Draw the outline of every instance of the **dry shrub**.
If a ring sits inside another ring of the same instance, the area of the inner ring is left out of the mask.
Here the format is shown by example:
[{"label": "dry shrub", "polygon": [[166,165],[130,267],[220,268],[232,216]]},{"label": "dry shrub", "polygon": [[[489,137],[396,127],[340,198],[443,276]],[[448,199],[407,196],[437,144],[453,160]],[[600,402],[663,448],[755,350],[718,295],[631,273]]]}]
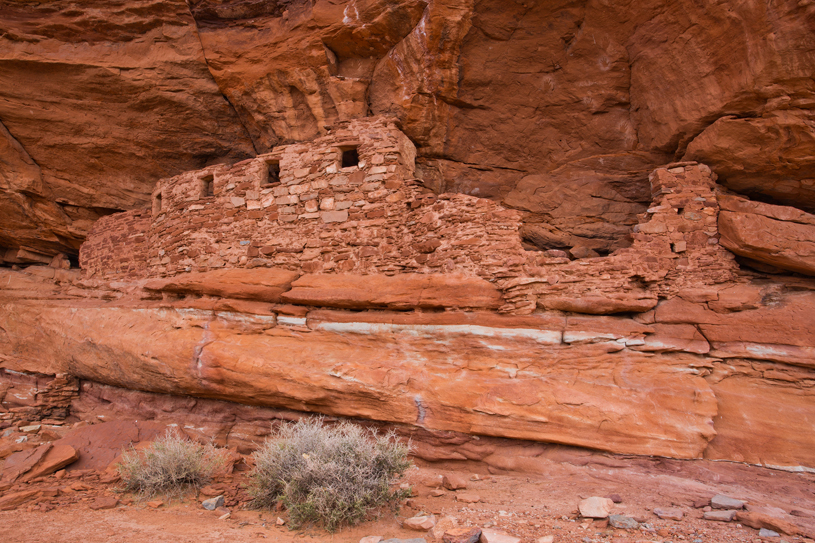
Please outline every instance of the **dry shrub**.
[{"label": "dry shrub", "polygon": [[190,488],[199,488],[209,483],[212,477],[225,463],[225,456],[222,451],[210,444],[204,445],[181,436],[176,430],[168,429],[166,433],[144,449],[136,449],[132,446],[122,454],[121,460],[116,468],[123,482],[124,490],[135,492],[144,497],[151,496],[159,493],[178,495]]},{"label": "dry shrub", "polygon": [[409,446],[399,443],[393,433],[383,436],[350,423],[341,423],[331,427],[324,427],[320,418],[302,420],[294,424],[284,426],[253,455],[256,465],[249,490],[254,499],[252,504],[258,508],[271,508],[279,499],[288,510],[291,527],[296,528],[311,522],[321,524],[330,532],[345,524],[355,524],[364,519],[371,510],[387,505],[392,506],[406,493],[398,489],[392,492],[389,485],[411,465],[408,459]]}]

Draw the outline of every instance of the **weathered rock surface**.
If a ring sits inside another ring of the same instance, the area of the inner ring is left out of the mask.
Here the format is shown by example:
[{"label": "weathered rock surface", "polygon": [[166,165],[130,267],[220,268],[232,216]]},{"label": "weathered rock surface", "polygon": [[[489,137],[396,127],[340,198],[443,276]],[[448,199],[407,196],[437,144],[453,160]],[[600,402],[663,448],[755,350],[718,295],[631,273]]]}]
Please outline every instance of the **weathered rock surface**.
[{"label": "weathered rock surface", "polygon": [[262,269],[234,269],[216,270],[204,273],[193,273],[170,279],[157,279],[146,282],[144,286],[147,290],[153,290],[178,294],[186,294],[211,296],[236,299],[244,299],[274,303],[281,301],[281,294],[291,289],[292,281],[299,277],[299,273],[286,270],[260,268]]},{"label": "weathered rock surface", "polygon": [[75,462],[79,457],[79,453],[71,446],[61,443],[46,443],[34,449],[18,452],[11,455],[5,461],[0,479],[0,484],[6,484],[18,481],[25,482],[38,477],[46,476]]},{"label": "weathered rock surface", "polygon": [[323,275],[306,275],[293,282],[291,290],[282,295],[283,300],[294,304],[355,309],[378,307],[393,309],[418,308],[463,308],[496,309],[502,304],[501,293],[495,286],[480,278],[448,274],[444,275],[430,274],[402,274],[398,276]]},{"label": "weathered rock surface", "polygon": [[153,3],[135,11],[117,0],[92,7],[80,5],[58,9],[7,2],[3,4],[4,33],[0,50],[0,79],[4,80],[0,118],[19,151],[18,164],[25,162],[28,168],[14,167],[15,187],[0,187],[0,209],[7,209],[15,220],[5,224],[0,245],[17,247],[24,243],[49,255],[59,251],[75,253],[94,220],[109,212],[144,205],[156,179],[169,171],[199,167],[211,161],[235,160],[255,153],[248,133],[210,75],[192,15],[184,2],[170,0]]},{"label": "weathered rock surface", "polygon": [[[383,332],[362,322],[345,330],[314,330],[307,334],[268,322],[247,334],[244,316],[157,308],[132,311],[101,307],[79,309],[56,305],[32,307],[10,304],[0,324],[8,332],[0,346],[3,352],[19,352],[19,362],[4,362],[13,370],[47,368],[123,387],[202,396],[301,410],[311,410],[472,433],[568,443],[604,449],[684,457],[698,457],[715,433],[710,424],[717,404],[703,378],[686,373],[689,355],[678,353],[655,360],[651,355],[620,350],[617,343],[581,343],[564,348],[559,340],[553,344],[549,335],[512,329],[446,326],[404,327],[400,333]],[[37,363],[28,364],[24,354],[37,345]],[[443,354],[431,347],[441,339],[447,344]],[[58,328],[61,339],[56,346],[51,336]],[[512,426],[494,423],[512,417]],[[657,413],[651,407],[656,403],[662,407]]]},{"label": "weathered rock surface", "polygon": [[811,109],[801,99],[788,96],[778,96],[761,116],[750,118],[740,118],[733,116],[721,117],[709,126],[689,144],[684,159],[703,162],[711,166],[720,176],[722,184],[737,192],[759,198],[769,198],[774,202],[815,212],[815,192],[812,181],[815,176],[815,123]]},{"label": "weathered rock surface", "polygon": [[69,469],[95,469],[102,470],[108,467],[127,447],[152,440],[167,428],[167,424],[147,421],[110,421],[83,427],[73,430],[67,435],[53,444],[54,448],[65,447],[76,450],[80,459],[71,465]]},{"label": "weathered rock surface", "polygon": [[767,204],[730,196],[719,198],[721,209],[719,217],[719,228],[722,245],[736,254],[783,269],[808,275],[815,275],[815,216],[790,207]]}]

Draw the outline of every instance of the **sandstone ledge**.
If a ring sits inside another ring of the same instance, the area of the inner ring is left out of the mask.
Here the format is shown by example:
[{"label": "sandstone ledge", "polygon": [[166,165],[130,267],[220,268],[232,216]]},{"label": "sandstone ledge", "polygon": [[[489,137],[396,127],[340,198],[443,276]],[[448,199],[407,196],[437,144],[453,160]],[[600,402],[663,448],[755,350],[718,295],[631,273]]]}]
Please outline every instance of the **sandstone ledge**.
[{"label": "sandstone ledge", "polygon": [[403,274],[396,276],[343,274],[339,275],[306,275],[293,282],[291,290],[281,295],[284,301],[302,305],[358,309],[381,307],[393,309],[458,307],[463,308],[496,309],[502,304],[501,292],[493,285],[483,279],[455,274]]},{"label": "sandstone ledge", "polygon": [[368,334],[337,333],[318,329],[308,333],[259,321],[253,326],[205,312],[182,312],[167,308],[133,310],[113,307],[68,308],[52,304],[8,303],[0,324],[8,333],[0,344],[5,367],[19,371],[66,372],[83,378],[128,388],[231,400],[246,403],[413,425],[430,429],[570,444],[615,452],[690,458],[699,457],[715,433],[711,425],[717,402],[705,380],[688,371],[693,356],[679,353],[659,356],[625,350],[624,343],[602,337],[598,343],[552,344],[521,335],[441,334],[428,330],[426,334],[379,332]]}]

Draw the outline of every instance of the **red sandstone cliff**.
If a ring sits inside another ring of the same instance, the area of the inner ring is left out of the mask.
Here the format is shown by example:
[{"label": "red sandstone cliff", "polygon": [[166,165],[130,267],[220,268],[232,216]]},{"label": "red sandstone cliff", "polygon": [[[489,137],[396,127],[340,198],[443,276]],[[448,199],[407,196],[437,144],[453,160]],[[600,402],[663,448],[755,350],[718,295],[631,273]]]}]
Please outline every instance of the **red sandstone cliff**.
[{"label": "red sandstone cliff", "polygon": [[[42,4],[0,0],[0,261],[10,264],[49,263],[56,253],[69,254],[75,269],[82,242],[83,277],[62,260],[17,271],[0,268],[0,369],[68,375],[110,386],[371,419],[427,431],[548,441],[628,453],[738,460],[771,465],[815,467],[813,440],[815,341],[808,325],[815,313],[815,86],[815,7],[805,2],[565,2],[324,0],[267,2],[211,0]],[[353,146],[363,163],[342,173],[338,153]],[[2,419],[13,420],[18,407],[0,384]],[[282,168],[280,183],[268,183],[273,162]],[[357,133],[387,118],[365,138]]]}]

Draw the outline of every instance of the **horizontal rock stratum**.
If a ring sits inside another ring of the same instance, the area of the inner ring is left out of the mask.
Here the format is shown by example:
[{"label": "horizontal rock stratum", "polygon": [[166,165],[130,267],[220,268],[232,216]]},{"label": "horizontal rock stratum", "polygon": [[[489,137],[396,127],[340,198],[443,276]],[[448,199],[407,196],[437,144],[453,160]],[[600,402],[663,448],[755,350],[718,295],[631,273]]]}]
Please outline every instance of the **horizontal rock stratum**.
[{"label": "horizontal rock stratum", "polygon": [[692,358],[683,354],[660,356],[625,349],[624,342],[607,337],[620,334],[610,322],[607,329],[584,330],[577,322],[569,327],[575,344],[562,343],[567,320],[527,323],[528,328],[498,321],[481,326],[478,314],[445,319],[439,325],[430,317],[411,324],[328,321],[325,314],[305,327],[275,326],[275,317],[159,307],[72,307],[58,304],[4,305],[5,314],[15,318],[1,320],[8,337],[26,339],[3,344],[3,352],[14,352],[20,361],[37,358],[37,365],[5,362],[13,370],[45,369],[128,388],[223,399],[252,404],[417,425],[429,429],[565,443],[618,452],[689,458],[699,457],[715,433],[712,421],[717,412],[716,399],[706,381],[688,370]]}]

